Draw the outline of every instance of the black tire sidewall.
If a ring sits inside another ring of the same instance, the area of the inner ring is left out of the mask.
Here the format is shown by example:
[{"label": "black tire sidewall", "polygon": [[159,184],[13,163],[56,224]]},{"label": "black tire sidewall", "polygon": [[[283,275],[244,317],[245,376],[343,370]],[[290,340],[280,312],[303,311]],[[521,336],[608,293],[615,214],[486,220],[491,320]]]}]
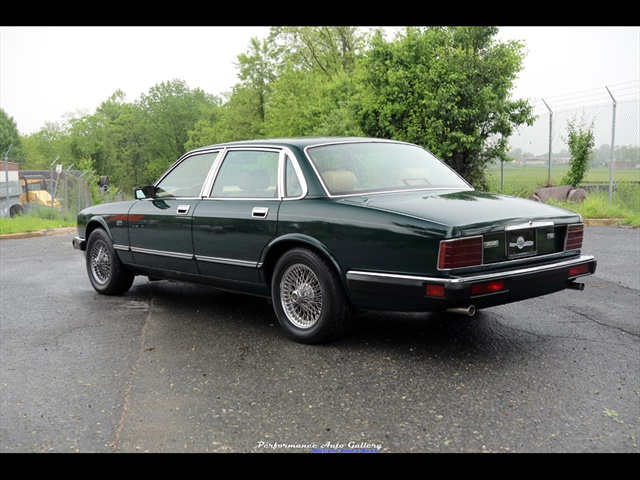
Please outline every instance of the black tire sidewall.
[{"label": "black tire sidewall", "polygon": [[[123,293],[129,289],[132,285],[134,276],[125,270],[118,257],[110,237],[104,229],[98,228],[91,233],[87,242],[86,267],[90,281],[94,289],[99,293],[106,295],[115,295]],[[95,279],[91,267],[92,250],[97,241],[102,241],[106,246],[109,255],[111,272],[108,281],[104,284],[100,284]]]}]

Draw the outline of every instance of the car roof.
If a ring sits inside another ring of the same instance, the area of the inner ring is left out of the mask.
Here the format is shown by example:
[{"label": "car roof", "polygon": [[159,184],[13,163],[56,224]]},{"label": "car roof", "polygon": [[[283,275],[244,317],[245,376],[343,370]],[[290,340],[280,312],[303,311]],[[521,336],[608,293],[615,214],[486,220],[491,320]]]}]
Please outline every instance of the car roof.
[{"label": "car roof", "polygon": [[392,140],[380,139],[365,137],[350,137],[324,136],[322,137],[302,137],[280,138],[271,138],[247,140],[229,142],[216,144],[198,148],[192,151],[205,150],[221,147],[255,146],[268,147],[282,147],[297,148],[303,150],[308,147],[318,145],[333,143],[366,142],[393,142]]}]

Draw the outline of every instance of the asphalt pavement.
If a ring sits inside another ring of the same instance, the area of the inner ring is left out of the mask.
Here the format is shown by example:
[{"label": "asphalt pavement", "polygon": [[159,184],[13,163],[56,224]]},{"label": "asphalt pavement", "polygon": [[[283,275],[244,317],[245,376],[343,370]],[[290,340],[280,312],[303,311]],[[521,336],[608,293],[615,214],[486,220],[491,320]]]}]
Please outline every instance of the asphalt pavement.
[{"label": "asphalt pavement", "polygon": [[154,282],[138,277],[128,294],[116,297],[99,296],[89,285],[83,255],[71,247],[72,231],[52,232],[26,238],[3,238],[0,242],[0,453],[9,453],[383,453],[638,453],[640,414],[640,277],[640,229],[588,226],[583,250],[598,257],[597,274],[584,280],[585,291],[572,290],[478,312],[475,317],[435,314],[360,313],[348,337],[323,347],[293,343],[281,333],[270,304],[263,300],[176,282]]}]

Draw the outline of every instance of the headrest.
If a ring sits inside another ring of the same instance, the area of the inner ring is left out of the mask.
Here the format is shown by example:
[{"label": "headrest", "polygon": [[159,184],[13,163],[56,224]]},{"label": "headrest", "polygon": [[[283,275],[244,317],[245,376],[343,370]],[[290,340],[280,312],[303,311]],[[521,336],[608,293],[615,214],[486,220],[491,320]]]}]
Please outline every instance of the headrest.
[{"label": "headrest", "polygon": [[331,170],[323,173],[322,176],[327,188],[333,193],[354,191],[358,184],[357,176],[351,171],[347,170]]}]

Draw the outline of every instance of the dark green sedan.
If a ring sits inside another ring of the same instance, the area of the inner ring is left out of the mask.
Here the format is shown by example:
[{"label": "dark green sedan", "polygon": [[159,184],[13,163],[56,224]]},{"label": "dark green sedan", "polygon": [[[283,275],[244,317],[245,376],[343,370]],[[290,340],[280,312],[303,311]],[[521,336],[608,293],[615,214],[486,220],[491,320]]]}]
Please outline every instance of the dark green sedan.
[{"label": "dark green sedan", "polygon": [[476,310],[557,292],[568,288],[583,290],[579,278],[595,273],[596,258],[581,253],[584,230],[582,218],[578,214],[538,202],[477,191],[435,156],[418,145],[381,139],[328,137],[257,140],[227,143],[200,148],[183,155],[154,185],[134,188],[135,200],[92,206],[79,213],[74,248],[84,251],[89,279],[96,292],[108,295],[122,294],[131,288],[135,276],[185,281],[270,298],[281,327],[295,341],[312,344],[326,342],[344,335],[355,311],[371,310],[427,312],[448,311],[472,315]]}]

